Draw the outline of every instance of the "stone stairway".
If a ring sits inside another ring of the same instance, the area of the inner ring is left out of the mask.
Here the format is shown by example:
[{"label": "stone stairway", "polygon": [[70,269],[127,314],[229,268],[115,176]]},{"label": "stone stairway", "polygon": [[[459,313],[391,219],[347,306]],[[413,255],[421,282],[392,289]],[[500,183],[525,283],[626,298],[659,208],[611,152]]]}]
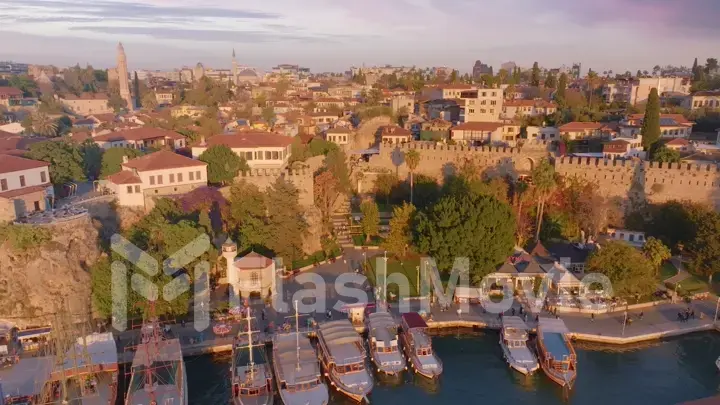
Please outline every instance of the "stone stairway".
[{"label": "stone stairway", "polygon": [[350,202],[346,199],[343,201],[338,203],[334,212],[331,218],[331,222],[338,241],[342,248],[354,247],[353,242],[349,232],[348,216],[350,212]]}]

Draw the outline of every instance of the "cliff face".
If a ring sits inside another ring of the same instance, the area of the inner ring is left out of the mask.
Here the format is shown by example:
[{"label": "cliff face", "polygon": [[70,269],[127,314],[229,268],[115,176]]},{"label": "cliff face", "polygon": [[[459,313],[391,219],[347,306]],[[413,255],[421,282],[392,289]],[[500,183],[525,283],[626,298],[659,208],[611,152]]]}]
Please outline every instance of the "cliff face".
[{"label": "cliff face", "polygon": [[90,219],[86,217],[73,222],[50,227],[52,234],[52,240],[39,246],[20,251],[7,242],[0,246],[0,319],[6,319],[21,327],[46,324],[51,321],[50,317],[64,302],[73,313],[87,313],[90,301],[90,280],[89,267],[98,259],[101,252],[98,247],[98,231]]}]

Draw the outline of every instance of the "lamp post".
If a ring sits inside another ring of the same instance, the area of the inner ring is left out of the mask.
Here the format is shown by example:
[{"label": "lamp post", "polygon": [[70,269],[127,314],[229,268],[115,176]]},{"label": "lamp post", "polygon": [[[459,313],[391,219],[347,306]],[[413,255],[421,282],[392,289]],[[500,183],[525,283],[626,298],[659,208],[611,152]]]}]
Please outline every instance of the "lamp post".
[{"label": "lamp post", "polygon": [[717,301],[715,314],[714,319],[714,323],[717,322],[718,314],[718,310],[720,307],[720,297],[718,297],[718,301]]},{"label": "lamp post", "polygon": [[420,279],[420,265],[416,266],[417,281],[416,288],[417,296],[419,297],[421,296]]},{"label": "lamp post", "polygon": [[383,256],[384,263],[384,267],[383,288],[383,301],[387,308],[387,260],[388,260],[387,256],[387,252],[384,252],[384,258]]},{"label": "lamp post", "polygon": [[627,316],[628,318],[627,309],[624,314],[624,319],[623,326],[622,335],[624,338],[626,323],[627,325]]}]

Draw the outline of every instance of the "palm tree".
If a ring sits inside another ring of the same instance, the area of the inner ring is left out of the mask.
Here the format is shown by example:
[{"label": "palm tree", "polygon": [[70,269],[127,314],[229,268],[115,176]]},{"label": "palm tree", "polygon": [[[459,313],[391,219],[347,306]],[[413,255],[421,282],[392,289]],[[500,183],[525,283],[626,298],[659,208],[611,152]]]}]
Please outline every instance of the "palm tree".
[{"label": "palm tree", "polygon": [[538,198],[538,210],[536,232],[536,241],[539,241],[539,237],[541,229],[545,202],[556,185],[554,168],[550,162],[546,159],[544,159],[532,170],[532,179]]},{"label": "palm tree", "polygon": [[591,70],[588,72],[587,79],[589,89],[589,93],[588,98],[589,106],[592,107],[592,99],[595,86],[597,79],[597,75],[598,74]]},{"label": "palm tree", "polygon": [[36,112],[32,117],[32,127],[34,132],[40,135],[48,137],[52,137],[56,135],[58,127],[56,121],[48,116],[46,113]]},{"label": "palm tree", "polygon": [[[521,220],[523,202],[524,202],[529,187],[527,181],[519,180],[515,183],[514,196],[518,207],[517,212],[518,224],[520,224]],[[520,235],[518,231],[518,239],[520,239]]]},{"label": "palm tree", "polygon": [[421,159],[420,153],[416,150],[412,149],[405,153],[405,160],[407,165],[410,172],[410,200],[411,204],[413,203],[414,181],[414,172],[418,166],[420,162],[420,157]]}]

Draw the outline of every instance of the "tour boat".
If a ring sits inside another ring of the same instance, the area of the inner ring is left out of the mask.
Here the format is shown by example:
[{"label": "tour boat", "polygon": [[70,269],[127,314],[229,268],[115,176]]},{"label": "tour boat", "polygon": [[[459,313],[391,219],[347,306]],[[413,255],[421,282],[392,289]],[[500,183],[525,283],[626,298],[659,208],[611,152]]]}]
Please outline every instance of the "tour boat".
[{"label": "tour boat", "polygon": [[366,366],[366,353],[362,339],[349,319],[342,319],[321,324],[318,331],[319,351],[321,363],[325,370],[325,375],[339,391],[356,401],[366,400],[374,385],[373,379]]},{"label": "tour boat", "polygon": [[252,318],[250,316],[250,311],[246,311],[247,331],[239,333],[233,344],[232,367],[231,371],[232,379],[232,405],[269,405],[273,403],[273,384],[272,373],[265,350],[265,343],[258,332],[253,330]]},{"label": "tour boat", "polygon": [[523,374],[527,375],[532,373],[540,367],[535,354],[528,348],[527,343],[528,339],[527,326],[521,318],[513,316],[502,317],[502,329],[500,335],[500,344],[503,351],[504,358],[512,368]]},{"label": "tour boat", "polygon": [[273,339],[273,368],[275,372],[275,379],[279,394],[285,405],[326,405],[329,400],[329,394],[327,386],[321,380],[321,373],[316,351],[312,346],[307,335],[301,337],[298,324],[298,314],[296,308],[295,323],[296,329],[295,333],[277,333]]},{"label": "tour boat", "polygon": [[438,378],[442,374],[443,368],[442,362],[434,353],[431,343],[431,339],[425,332],[427,325],[421,316],[417,313],[404,313],[402,316],[402,331],[401,335],[403,347],[410,364],[417,373],[423,376],[431,379]]},{"label": "tour boat", "polygon": [[162,404],[187,405],[188,401],[186,369],[184,363],[179,339],[166,339],[161,335],[159,323],[155,317],[149,322],[144,324],[141,330],[141,342],[138,346],[131,367],[131,376],[124,405],[153,405]]},{"label": "tour boat", "polygon": [[368,344],[370,351],[370,356],[373,362],[381,373],[391,375],[395,375],[400,373],[406,369],[406,362],[399,348],[398,335],[398,327],[390,313],[386,312],[375,312],[368,315]]},{"label": "tour boat", "polygon": [[547,376],[552,380],[563,387],[571,388],[576,378],[577,372],[577,356],[571,344],[566,335],[568,331],[562,319],[540,318],[537,330],[537,350],[541,367]]}]

